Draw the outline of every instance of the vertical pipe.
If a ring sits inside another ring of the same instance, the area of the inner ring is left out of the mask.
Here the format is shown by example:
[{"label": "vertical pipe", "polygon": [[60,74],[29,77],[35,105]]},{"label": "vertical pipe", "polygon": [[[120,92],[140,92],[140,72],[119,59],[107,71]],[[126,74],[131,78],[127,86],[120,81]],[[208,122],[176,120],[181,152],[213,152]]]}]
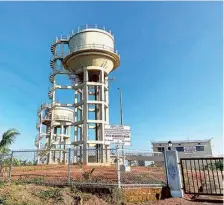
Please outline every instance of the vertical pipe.
[{"label": "vertical pipe", "polygon": [[[108,79],[109,81],[108,76],[106,76],[105,79],[105,85],[106,89],[105,94],[105,102],[107,105],[105,113],[105,119],[106,117],[105,122],[106,120],[105,124],[109,125],[109,92]],[[107,162],[110,162],[110,150],[111,152],[110,148],[110,145],[107,145],[106,148]]]},{"label": "vertical pipe", "polygon": [[100,73],[100,81],[101,85],[100,88],[100,92],[101,96],[100,97],[100,101],[102,102],[101,107],[101,114],[100,119],[102,120],[101,129],[101,139],[99,139],[103,141],[103,145],[100,146],[102,146],[101,149],[101,162],[106,163],[105,152],[105,141],[104,134],[105,118],[105,99],[104,84],[105,80],[104,69],[103,67]]},{"label": "vertical pipe", "polygon": [[120,169],[119,156],[119,150],[118,145],[116,145],[117,157],[117,173],[118,187],[120,190],[121,186],[121,182]]},{"label": "vertical pipe", "polygon": [[[65,162],[65,150],[63,150],[64,146],[63,148],[63,144],[61,144],[60,147],[60,157],[61,155],[60,162],[66,163]],[[60,137],[61,143],[66,143],[65,142],[63,138],[64,134],[63,136],[64,130],[64,125],[61,125],[60,133]]]},{"label": "vertical pipe", "polygon": [[106,82],[106,86],[105,84],[107,90],[105,92],[105,102],[108,106],[106,109],[106,124],[109,124],[109,90],[108,79],[109,81],[108,77],[109,76],[105,77]]},{"label": "vertical pipe", "polygon": [[[41,112],[43,112],[41,108],[40,115],[40,125],[39,129],[38,144],[38,151],[40,150],[41,149],[40,146],[40,138],[42,131],[42,121],[43,113]],[[40,160],[39,151],[38,153],[37,151],[37,164],[41,163],[40,162]]]},{"label": "vertical pipe", "polygon": [[71,161],[71,148],[69,148],[68,151],[68,184],[72,183],[71,182],[71,170],[70,172],[71,168],[71,163],[70,165]]},{"label": "vertical pipe", "polygon": [[54,122],[54,113],[55,97],[55,79],[54,77],[52,92],[52,96],[51,111],[51,117],[50,132],[50,136],[48,137],[49,141],[48,146],[49,151],[48,155],[47,159],[48,157],[48,164],[51,164],[52,160],[52,154],[51,147],[52,143],[51,142],[53,138]]},{"label": "vertical pipe", "polygon": [[118,88],[120,92],[120,124],[123,125],[123,114],[122,101],[122,90],[119,88]]},{"label": "vertical pipe", "polygon": [[[122,98],[122,91],[119,87],[118,89],[120,92],[120,124],[123,125],[123,113]],[[125,164],[125,156],[124,149],[124,145],[122,145],[122,162],[124,166]]]},{"label": "vertical pipe", "polygon": [[[99,137],[100,134],[99,131],[100,126],[96,123],[95,126],[95,140],[98,140],[96,141],[100,140]],[[98,95],[99,90],[97,86],[94,86],[94,94],[95,92],[94,99],[95,101],[99,101],[99,93]],[[99,120],[100,116],[99,115],[99,111],[98,106],[100,106],[96,104],[94,105],[95,109],[95,120]],[[96,144],[95,157],[96,155],[96,162],[99,162],[99,146],[100,145]]]},{"label": "vertical pipe", "polygon": [[84,80],[83,97],[84,104],[83,107],[83,142],[83,164],[86,165],[88,164],[88,154],[87,150],[88,134],[88,84],[87,86],[88,78],[88,71],[86,66],[83,70]]},{"label": "vertical pipe", "polygon": [[9,174],[9,181],[11,181],[12,169],[13,156],[14,152],[12,150],[10,161]]},{"label": "vertical pipe", "polygon": [[[77,142],[78,140],[78,126],[74,126],[74,142]],[[78,115],[78,109],[76,106],[74,109],[74,121],[73,123],[77,122],[78,120],[79,122]],[[74,145],[74,163],[77,163],[77,145]],[[79,103],[78,102],[78,93],[76,89],[75,91],[75,104]],[[76,83],[75,86],[77,85]]]}]

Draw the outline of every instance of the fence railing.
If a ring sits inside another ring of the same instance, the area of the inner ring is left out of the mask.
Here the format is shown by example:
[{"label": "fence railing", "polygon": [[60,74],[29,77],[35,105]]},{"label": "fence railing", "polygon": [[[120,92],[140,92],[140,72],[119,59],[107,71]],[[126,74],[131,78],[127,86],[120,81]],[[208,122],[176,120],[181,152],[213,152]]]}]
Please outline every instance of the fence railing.
[{"label": "fence railing", "polygon": [[[2,179],[7,180],[44,184],[69,184],[83,185],[116,186],[120,187],[125,186],[140,186],[161,187],[166,183],[165,174],[165,168],[162,160],[154,161],[150,153],[148,159],[141,160],[141,155],[136,155],[136,158],[127,159],[128,157],[124,159],[122,155],[122,151],[118,149],[90,149],[86,150],[65,148],[67,149],[36,150],[12,151],[12,153],[6,158],[0,155],[0,165],[5,164],[0,168],[5,168],[6,175],[2,176]],[[87,156],[88,160],[88,164],[84,165],[83,160],[83,156]]]},{"label": "fence railing", "polygon": [[182,168],[183,186],[184,192],[187,194],[213,195],[223,195],[223,158],[221,157],[214,157],[210,158],[181,158],[180,160],[181,170]]}]

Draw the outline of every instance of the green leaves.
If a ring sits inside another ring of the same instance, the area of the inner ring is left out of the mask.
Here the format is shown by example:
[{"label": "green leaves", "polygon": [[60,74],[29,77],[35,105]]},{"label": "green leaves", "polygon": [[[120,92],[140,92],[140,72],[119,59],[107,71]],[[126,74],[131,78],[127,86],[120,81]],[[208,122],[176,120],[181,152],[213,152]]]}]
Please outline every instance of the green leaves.
[{"label": "green leaves", "polygon": [[16,136],[20,134],[16,129],[11,129],[7,130],[7,131],[3,133],[2,138],[0,142],[0,153],[7,154],[5,153],[9,153],[10,149],[8,147],[13,143],[14,143]]}]

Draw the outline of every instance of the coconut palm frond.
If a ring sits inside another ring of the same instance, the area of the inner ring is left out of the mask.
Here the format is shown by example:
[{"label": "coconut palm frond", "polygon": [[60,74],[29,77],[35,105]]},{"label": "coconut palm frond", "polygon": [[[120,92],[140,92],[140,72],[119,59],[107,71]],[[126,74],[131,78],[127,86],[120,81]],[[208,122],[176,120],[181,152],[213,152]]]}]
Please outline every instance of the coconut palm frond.
[{"label": "coconut palm frond", "polygon": [[7,130],[4,134],[3,132],[2,138],[0,142],[0,149],[4,148],[2,147],[6,148],[11,145],[14,141],[16,136],[20,134],[16,129],[11,129]]},{"label": "coconut palm frond", "polygon": [[9,154],[10,153],[10,149],[5,147],[0,147],[0,154]]}]

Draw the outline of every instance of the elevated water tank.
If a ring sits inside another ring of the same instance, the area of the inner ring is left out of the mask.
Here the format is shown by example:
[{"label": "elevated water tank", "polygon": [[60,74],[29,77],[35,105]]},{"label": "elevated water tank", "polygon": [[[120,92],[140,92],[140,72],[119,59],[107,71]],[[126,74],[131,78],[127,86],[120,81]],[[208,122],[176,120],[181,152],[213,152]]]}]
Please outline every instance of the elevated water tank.
[{"label": "elevated water tank", "polygon": [[74,111],[71,109],[64,107],[56,107],[54,110],[54,120],[60,121],[64,121],[73,122],[73,115]]},{"label": "elevated water tank", "polygon": [[81,29],[70,37],[69,42],[69,47],[70,53],[64,58],[63,62],[65,69],[77,73],[82,72],[82,67],[92,67],[90,69],[94,70],[94,66],[106,68],[104,69],[107,74],[119,66],[120,62],[119,56],[117,52],[114,48],[114,39],[113,35],[109,32],[105,30],[97,28],[85,28]]}]

